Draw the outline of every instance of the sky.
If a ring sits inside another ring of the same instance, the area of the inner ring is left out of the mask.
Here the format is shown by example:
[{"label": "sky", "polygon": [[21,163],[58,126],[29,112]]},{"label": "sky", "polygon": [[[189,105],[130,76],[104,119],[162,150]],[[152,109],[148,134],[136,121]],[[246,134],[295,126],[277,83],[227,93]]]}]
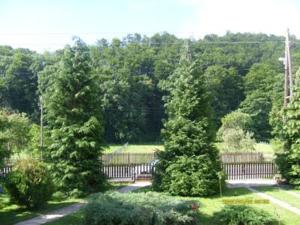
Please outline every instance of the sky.
[{"label": "sky", "polygon": [[71,42],[72,36],[80,36],[87,44],[92,44],[101,39],[123,38],[130,33],[138,33],[149,36],[159,32],[168,32],[183,38],[201,38],[208,34],[224,35],[227,31],[236,32],[248,32],[284,35],[287,28],[300,39],[300,0],[0,0],[0,45],[9,45],[13,47],[23,47],[42,52],[46,50],[52,51],[58,49]]}]

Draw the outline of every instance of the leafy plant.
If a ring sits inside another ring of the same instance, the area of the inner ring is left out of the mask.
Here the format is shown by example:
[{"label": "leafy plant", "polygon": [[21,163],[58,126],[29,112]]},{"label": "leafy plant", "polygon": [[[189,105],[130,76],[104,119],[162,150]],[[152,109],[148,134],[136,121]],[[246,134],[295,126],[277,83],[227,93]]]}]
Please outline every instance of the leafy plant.
[{"label": "leafy plant", "polygon": [[225,206],[221,211],[214,214],[215,219],[222,224],[231,225],[273,225],[278,224],[278,221],[270,214],[260,209],[256,209],[252,207],[241,205],[233,205],[231,206]]},{"label": "leafy plant", "polygon": [[123,194],[115,192],[103,194],[98,194],[92,197],[92,198],[84,210],[85,224],[90,225],[99,225],[103,224],[108,225],[168,225],[170,224],[175,225],[194,225],[198,224],[197,216],[197,211],[198,207],[197,203],[189,201],[179,200],[166,195],[152,192],[144,193],[131,193]]},{"label": "leafy plant", "polygon": [[7,177],[6,176],[5,186],[11,200],[12,201],[22,206],[26,206],[28,208],[37,208],[43,206],[51,197],[54,190],[54,186],[48,170],[47,169],[45,164],[36,160],[29,158],[24,158],[16,162],[13,168],[13,171],[9,173]]},{"label": "leafy plant", "polygon": [[285,148],[283,152],[277,155],[277,160],[281,174],[292,184],[298,188],[300,188],[300,163],[299,165],[300,157],[300,114],[300,71],[299,69],[296,75],[296,79],[294,93],[292,101],[290,102],[285,110],[285,122],[284,126],[285,144]]}]

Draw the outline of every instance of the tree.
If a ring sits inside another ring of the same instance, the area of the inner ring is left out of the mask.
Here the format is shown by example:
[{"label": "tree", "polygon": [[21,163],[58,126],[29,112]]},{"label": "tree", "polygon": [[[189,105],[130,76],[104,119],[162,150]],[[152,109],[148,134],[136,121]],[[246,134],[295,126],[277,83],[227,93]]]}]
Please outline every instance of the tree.
[{"label": "tree", "polygon": [[6,88],[5,97],[7,100],[7,106],[16,111],[23,112],[30,116],[32,118],[36,119],[37,115],[36,116],[38,109],[37,104],[38,100],[37,95],[37,74],[41,67],[40,62],[38,57],[33,57],[33,54],[31,52],[24,50],[17,50],[13,56],[11,63],[7,69],[5,77],[5,84]]},{"label": "tree", "polygon": [[254,150],[255,139],[253,137],[253,132],[251,132],[251,128],[253,123],[251,116],[238,110],[239,111],[234,111],[228,114],[222,118],[222,125],[218,131],[218,138],[222,143],[221,147],[222,151],[250,151]]},{"label": "tree", "polygon": [[[85,193],[96,191],[103,185],[104,178],[101,172],[101,164],[100,159],[103,143],[103,124],[101,104],[99,96],[99,90],[98,79],[96,75],[92,73],[89,49],[80,39],[75,39],[75,45],[66,47],[60,62],[46,69],[41,75],[40,90],[46,90],[43,94],[43,101],[45,109],[45,117],[48,129],[50,130],[50,137],[51,143],[48,147],[49,156],[48,160],[51,165],[54,181],[59,189],[71,195],[78,195]],[[45,83],[49,86],[47,88],[43,87]]]},{"label": "tree", "polygon": [[[163,134],[165,150],[158,155],[159,159],[156,169],[154,181],[154,189],[159,190],[168,191],[172,194],[177,195],[184,195],[201,196],[213,194],[218,190],[218,178],[217,173],[221,170],[218,158],[218,152],[212,145],[214,135],[211,128],[209,96],[202,81],[203,77],[203,72],[197,64],[189,62],[189,52],[187,52],[185,57],[182,58],[180,64],[168,81],[162,84],[163,88],[170,93],[165,99],[166,103],[165,105],[168,117],[164,124]],[[193,179],[192,183],[190,179]]]},{"label": "tree", "polygon": [[279,79],[277,71],[268,64],[254,64],[249,72],[245,78],[245,87],[246,99],[241,103],[240,107],[241,111],[246,113],[250,115],[253,121],[253,125],[252,129],[254,133],[256,139],[263,141],[268,140],[271,136],[271,126],[269,122],[269,114],[271,113],[272,105],[272,98],[274,91],[274,89],[277,79]]},{"label": "tree", "polygon": [[293,97],[292,101],[288,105],[284,113],[285,117],[284,129],[285,139],[285,150],[283,153],[279,154],[277,159],[279,163],[279,167],[283,176],[292,184],[298,188],[300,188],[300,119],[299,121],[300,115],[300,70],[297,71],[296,78],[294,88]]},{"label": "tree", "polygon": [[216,65],[215,66],[211,66],[207,68],[204,75],[207,85],[207,89],[211,96],[212,101],[211,102],[211,106],[214,112],[214,124],[216,124],[217,128],[220,126],[221,118],[233,110],[237,109],[243,97],[242,82],[242,77],[238,74],[236,69],[232,67],[228,69],[221,67],[223,66]]},{"label": "tree", "polygon": [[31,126],[29,120],[25,114],[19,114],[11,112],[7,110],[3,109],[4,110],[0,110],[0,165],[2,164],[4,159],[8,159],[11,155],[15,153],[19,153],[25,150],[29,147],[30,139],[29,131]]}]

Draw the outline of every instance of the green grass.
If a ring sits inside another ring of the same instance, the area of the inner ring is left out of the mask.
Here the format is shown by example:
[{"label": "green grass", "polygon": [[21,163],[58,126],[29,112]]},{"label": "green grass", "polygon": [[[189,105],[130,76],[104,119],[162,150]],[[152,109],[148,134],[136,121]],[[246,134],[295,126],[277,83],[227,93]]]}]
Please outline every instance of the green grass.
[{"label": "green grass", "polygon": [[110,145],[106,150],[105,148],[105,153],[111,153],[122,149],[122,152],[139,153],[151,153],[156,151],[157,150],[162,150],[164,149],[163,145],[155,144],[134,144],[132,145],[130,144],[126,147],[123,146],[125,145]]},{"label": "green grass", "polygon": [[[200,224],[203,225],[220,225],[220,223],[213,218],[213,214],[221,210],[224,205],[224,200],[239,200],[256,199],[260,199],[257,195],[244,188],[237,188],[233,189],[226,189],[222,197],[214,196],[216,197],[199,198],[182,198],[184,199],[191,199],[199,202]],[[278,206],[269,203],[267,204],[251,204],[251,206],[259,208],[265,210],[274,215],[281,221],[280,225],[300,225],[300,217]],[[83,211],[81,211],[63,218],[51,223],[46,223],[49,225],[80,225],[84,224]],[[135,192],[144,192],[151,191],[151,188],[147,187]],[[181,198],[183,197],[175,197],[177,198]]]},{"label": "green grass", "polygon": [[83,225],[84,223],[84,218],[83,211],[81,210],[77,212],[62,218],[58,220],[51,222],[45,224],[47,225]]},{"label": "green grass", "polygon": [[9,199],[7,195],[1,193],[0,198],[0,218],[1,224],[9,225],[32,218],[51,211],[68,206],[72,204],[79,202],[83,200],[77,199],[70,199],[62,201],[49,201],[46,206],[45,206],[41,209],[37,210],[33,210],[31,211],[25,208],[23,208],[9,202]]},{"label": "green grass", "polygon": [[278,199],[286,202],[293,206],[299,208],[300,210],[300,196],[298,197],[289,193],[290,192],[294,191],[292,190],[286,190],[281,188],[275,187],[257,187],[256,189],[272,196]]}]

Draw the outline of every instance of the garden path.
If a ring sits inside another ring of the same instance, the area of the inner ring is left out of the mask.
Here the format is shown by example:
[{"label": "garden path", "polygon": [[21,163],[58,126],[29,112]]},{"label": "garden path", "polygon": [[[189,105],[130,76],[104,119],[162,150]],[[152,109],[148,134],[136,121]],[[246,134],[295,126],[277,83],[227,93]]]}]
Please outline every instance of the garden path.
[{"label": "garden path", "polygon": [[[82,208],[86,203],[87,202],[81,202],[83,203],[79,203],[63,208],[59,209],[49,213],[24,221],[18,223],[15,225],[38,225],[47,223],[56,220],[60,218],[76,212]],[[144,187],[148,186],[152,183],[148,182],[137,182],[124,187],[123,187],[118,190],[119,192],[124,193],[128,192]]]}]

